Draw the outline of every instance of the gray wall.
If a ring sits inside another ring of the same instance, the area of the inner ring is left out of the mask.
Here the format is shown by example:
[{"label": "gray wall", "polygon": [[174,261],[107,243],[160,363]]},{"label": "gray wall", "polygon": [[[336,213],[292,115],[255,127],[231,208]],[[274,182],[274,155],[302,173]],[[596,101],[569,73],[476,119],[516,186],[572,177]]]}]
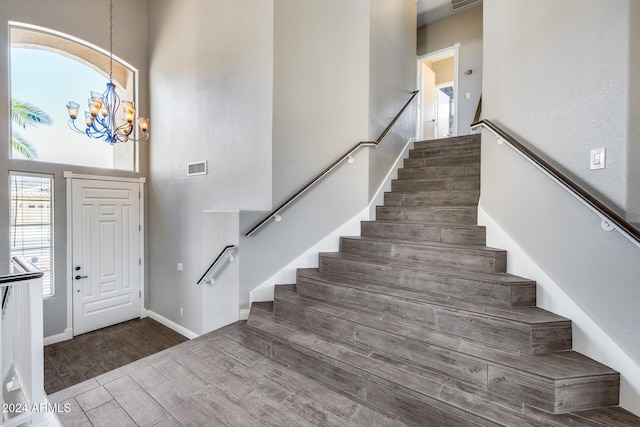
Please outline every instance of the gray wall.
[{"label": "gray wall", "polygon": [[[460,43],[457,81],[458,99],[458,135],[465,135],[471,133],[470,124],[472,123],[483,88],[482,84],[483,64],[483,4],[463,11],[431,24],[418,28],[417,37],[417,55],[424,55],[453,46],[456,43]],[[465,93],[470,93],[470,99],[465,99]],[[470,75],[464,74],[469,70],[473,70]]]},{"label": "gray wall", "polygon": [[627,146],[628,154],[627,160],[628,176],[627,180],[628,196],[625,211],[629,220],[634,221],[640,225],[640,180],[640,119],[640,73],[640,25],[636,24],[640,21],[640,2],[632,0],[629,4],[629,15],[628,13],[629,27],[629,88],[628,133],[628,142]]},{"label": "gray wall", "polygon": [[[5,135],[0,141],[0,174],[6,178],[9,170],[49,174],[54,175],[55,263],[55,274],[56,296],[44,301],[44,337],[63,333],[67,325],[67,291],[66,192],[65,181],[62,175],[65,170],[84,174],[134,177],[147,175],[147,142],[140,145],[140,174],[57,164],[8,159],[10,148],[9,102],[1,102],[0,107],[0,135]],[[54,1],[22,0],[3,0],[0,4],[0,75],[9,76],[9,35],[8,20],[39,26],[74,36],[108,50],[109,44],[108,21],[95,20],[97,4],[76,0]],[[147,66],[147,0],[114,0],[114,16],[116,32],[113,42],[114,54],[126,61],[139,70],[139,100],[137,107],[142,115],[148,115]],[[9,210],[4,201],[8,200],[8,185],[0,183],[0,198],[3,202],[0,214],[0,261],[0,272],[7,272],[9,255]],[[2,78],[0,82],[0,99],[8,100],[10,96],[9,78]],[[108,13],[108,4],[98,13],[103,16]]]},{"label": "gray wall", "polygon": [[[273,2],[261,0],[234,2],[223,0],[158,0],[149,9],[149,39],[151,110],[154,136],[150,158],[149,211],[149,264],[150,309],[196,333],[203,332],[202,290],[194,284],[203,272],[203,267],[215,254],[203,253],[203,210],[267,209],[271,203],[271,160],[273,49]],[[208,175],[187,177],[187,163],[208,160]],[[177,271],[177,262],[184,265],[184,271]],[[181,306],[185,315],[178,314]]]},{"label": "gray wall", "polygon": [[[631,172],[629,162],[637,159],[637,134],[630,137],[631,122],[639,122],[637,102],[629,100],[638,96],[637,77],[630,79],[630,72],[637,72],[637,51],[630,51],[630,37],[638,35],[638,7],[630,9],[630,1],[580,0],[525,2],[495,0],[484,2],[484,82],[483,115],[501,124],[599,195],[623,207],[628,199],[629,176],[637,176],[637,171]],[[636,363],[640,362],[639,304],[640,249],[616,232],[605,232],[600,227],[600,219],[527,163],[521,160],[504,145],[495,145],[495,138],[484,132],[483,139],[481,206],[528,254]],[[589,149],[607,146],[608,164],[605,170],[589,171]]]},{"label": "gray wall", "polygon": [[[375,138],[397,112],[415,86],[415,4],[410,0],[355,0],[351,1],[275,0],[274,20],[273,202],[277,205],[356,143]],[[415,113],[408,112],[383,152],[360,151],[353,164],[344,164],[286,211],[281,222],[272,223],[254,236],[241,239],[241,306],[247,306],[249,292],[302,253],[365,208],[369,202],[370,188],[377,187],[382,180],[384,166],[397,156],[402,147],[400,142],[409,140],[415,129]],[[258,213],[242,212],[240,230],[247,230],[258,217]]]},{"label": "gray wall", "polygon": [[[416,12],[410,1],[386,0],[372,0],[370,24],[371,28],[369,69],[370,73],[369,98],[369,139],[375,141],[410,97],[410,92],[416,89],[416,74],[415,57],[416,35],[415,26]],[[369,151],[369,201],[373,198],[393,163],[411,135],[415,133],[417,99],[414,99],[377,149]]]}]

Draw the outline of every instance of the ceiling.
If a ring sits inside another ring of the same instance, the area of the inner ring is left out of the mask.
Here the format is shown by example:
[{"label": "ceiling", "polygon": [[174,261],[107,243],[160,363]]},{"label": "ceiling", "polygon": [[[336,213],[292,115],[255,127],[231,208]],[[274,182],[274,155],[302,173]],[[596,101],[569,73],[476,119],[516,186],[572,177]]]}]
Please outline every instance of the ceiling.
[{"label": "ceiling", "polygon": [[447,17],[453,14],[452,5],[453,4],[457,11],[479,4],[482,0],[417,0],[417,28],[437,21]]}]

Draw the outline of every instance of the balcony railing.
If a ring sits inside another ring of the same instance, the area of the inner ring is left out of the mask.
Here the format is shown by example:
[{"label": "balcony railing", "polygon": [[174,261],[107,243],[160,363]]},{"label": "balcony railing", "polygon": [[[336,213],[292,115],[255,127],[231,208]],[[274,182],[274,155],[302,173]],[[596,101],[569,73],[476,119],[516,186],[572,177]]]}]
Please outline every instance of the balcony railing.
[{"label": "balcony railing", "polygon": [[0,276],[0,287],[2,299],[2,314],[0,318],[0,328],[2,332],[1,343],[0,365],[2,369],[2,389],[1,400],[3,412],[0,427],[12,427],[22,425],[38,426],[44,423],[44,412],[48,409],[45,403],[44,382],[43,347],[42,273],[23,258],[15,257],[12,260],[12,274]]}]

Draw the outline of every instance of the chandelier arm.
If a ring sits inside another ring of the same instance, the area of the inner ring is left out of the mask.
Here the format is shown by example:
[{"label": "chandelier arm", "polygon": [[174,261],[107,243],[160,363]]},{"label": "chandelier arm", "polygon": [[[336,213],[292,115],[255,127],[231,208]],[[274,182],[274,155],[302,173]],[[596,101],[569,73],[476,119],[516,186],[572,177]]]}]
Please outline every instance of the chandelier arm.
[{"label": "chandelier arm", "polygon": [[[79,105],[71,100],[67,106],[70,117],[68,124],[71,129],[79,133],[83,133],[93,139],[103,139],[111,144],[116,142],[139,141],[144,141],[149,138],[148,127],[148,118],[144,118],[144,124],[140,123],[141,118],[137,116],[133,102],[125,101],[125,122],[118,127],[116,123],[116,114],[120,107],[121,102],[113,82],[113,0],[109,0],[109,80],[106,90],[100,99],[98,93],[92,92],[90,102],[91,115],[86,113],[86,121],[90,123],[84,130],[79,129],[75,123]],[[138,135],[138,131],[134,133],[134,128],[139,128],[143,135],[139,138],[131,137],[131,135]]]}]

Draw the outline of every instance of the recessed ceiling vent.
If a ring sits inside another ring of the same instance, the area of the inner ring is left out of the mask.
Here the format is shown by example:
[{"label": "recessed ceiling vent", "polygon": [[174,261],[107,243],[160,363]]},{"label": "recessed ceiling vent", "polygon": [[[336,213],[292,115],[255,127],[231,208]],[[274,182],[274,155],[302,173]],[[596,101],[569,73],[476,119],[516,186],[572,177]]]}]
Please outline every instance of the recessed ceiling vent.
[{"label": "recessed ceiling vent", "polygon": [[188,164],[188,176],[202,175],[206,175],[207,173],[207,161],[205,160],[203,161],[191,163]]},{"label": "recessed ceiling vent", "polygon": [[457,12],[461,10],[478,4],[482,2],[482,0],[449,0],[449,2],[450,8],[452,12]]}]

